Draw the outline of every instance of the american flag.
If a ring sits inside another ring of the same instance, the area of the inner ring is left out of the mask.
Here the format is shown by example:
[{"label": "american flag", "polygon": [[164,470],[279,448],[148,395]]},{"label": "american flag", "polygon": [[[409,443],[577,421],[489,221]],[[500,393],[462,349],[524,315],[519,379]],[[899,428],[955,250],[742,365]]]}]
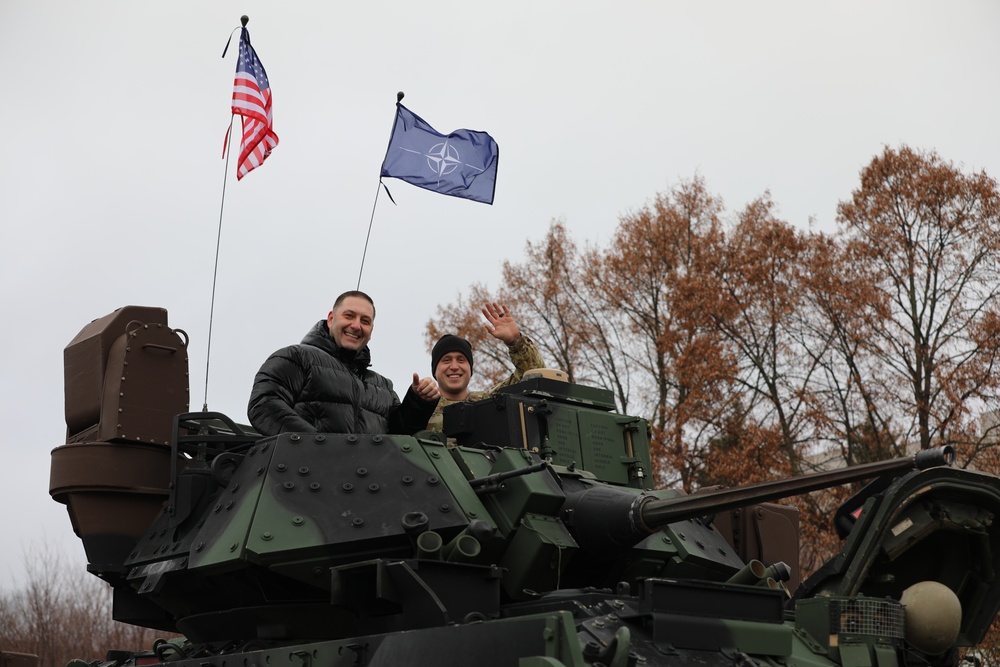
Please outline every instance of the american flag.
[{"label": "american flag", "polygon": [[232,101],[232,114],[241,116],[243,129],[237,173],[238,180],[263,163],[278,142],[278,138],[272,127],[272,107],[271,92],[266,72],[250,42],[248,30],[244,27],[241,34]]}]

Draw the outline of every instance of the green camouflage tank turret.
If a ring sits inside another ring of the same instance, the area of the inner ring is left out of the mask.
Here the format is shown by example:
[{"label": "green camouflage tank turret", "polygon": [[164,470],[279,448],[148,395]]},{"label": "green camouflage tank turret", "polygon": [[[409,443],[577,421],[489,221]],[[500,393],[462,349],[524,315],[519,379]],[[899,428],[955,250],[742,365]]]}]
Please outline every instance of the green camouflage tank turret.
[{"label": "green camouflage tank turret", "polygon": [[[538,373],[480,403],[457,404],[445,410],[445,435],[396,436],[292,433],[263,438],[219,413],[188,413],[186,334],[169,328],[163,309],[126,307],[87,325],[65,350],[67,443],[53,451],[50,492],[68,511],[87,552],[90,571],[113,585],[115,619],[185,635],[140,653],[112,652],[104,664],[125,667],[171,662],[179,667],[493,666],[550,667],[742,666],[853,667],[954,664],[961,648],[980,642],[999,607],[1000,478],[948,467],[954,455],[947,447],[900,459],[752,486],[693,494],[651,488],[647,422],[617,413],[610,392]],[[844,539],[841,552],[805,582],[799,582],[797,511],[768,501],[866,478],[873,480],[834,517]]]}]

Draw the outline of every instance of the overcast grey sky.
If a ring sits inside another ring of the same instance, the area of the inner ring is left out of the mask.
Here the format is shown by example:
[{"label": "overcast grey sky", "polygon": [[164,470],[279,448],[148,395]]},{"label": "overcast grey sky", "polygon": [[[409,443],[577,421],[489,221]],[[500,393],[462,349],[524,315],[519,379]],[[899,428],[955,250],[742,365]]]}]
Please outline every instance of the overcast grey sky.
[{"label": "overcast grey sky", "polygon": [[0,103],[0,217],[2,233],[0,355],[3,464],[0,475],[0,588],[22,579],[24,553],[45,542],[81,569],[86,561],[63,508],[48,498],[49,452],[64,442],[62,349],[88,321],[128,304],[166,307],[172,324],[190,334],[191,404],[198,410],[205,398],[206,344],[224,168],[220,155],[228,122],[236,49],[220,59],[228,34],[247,13],[252,41],[270,77],[279,145],[265,165],[238,182],[229,174],[219,262],[208,405],[243,422],[253,374],[271,351],[296,341],[329,310],[334,295],[355,286],[399,89],[408,107],[444,133],[462,127],[490,132],[501,149],[494,206],[439,195],[387,179],[397,205],[379,197],[361,288],[373,295],[379,310],[372,345],[374,368],[403,386],[414,372],[430,373],[422,329],[436,308],[477,280],[496,287],[502,260],[522,258],[525,241],[540,239],[552,218],[563,218],[577,240],[608,241],[620,216],[697,173],[733,212],[768,189],[785,220],[833,231],[836,205],[857,186],[858,171],[885,145],[933,149],[954,163],[1000,177],[1000,38],[1000,4],[994,0],[678,1],[509,0],[505,2],[179,2],[0,0],[0,57],[6,80]]}]

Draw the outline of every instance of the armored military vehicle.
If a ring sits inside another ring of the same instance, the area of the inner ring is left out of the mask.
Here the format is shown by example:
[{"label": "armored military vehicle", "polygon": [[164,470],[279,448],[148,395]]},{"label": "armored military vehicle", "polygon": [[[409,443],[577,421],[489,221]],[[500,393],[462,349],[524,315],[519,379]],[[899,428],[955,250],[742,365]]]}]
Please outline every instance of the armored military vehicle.
[{"label": "armored military vehicle", "polygon": [[[117,667],[172,663],[180,667],[494,666],[549,667],[738,666],[853,667],[954,664],[962,649],[980,642],[1000,606],[999,555],[1000,478],[953,468],[950,449],[924,450],[915,456],[758,485],[691,494],[651,488],[647,422],[618,413],[608,390],[568,383],[543,371],[483,402],[453,405],[445,413],[445,435],[291,433],[264,438],[220,413],[188,411],[187,334],[169,327],[163,309],[129,306],[87,324],[65,349],[67,443],[52,451],[50,493],[66,507],[86,551],[90,571],[113,586],[115,619],[184,636],[157,642],[146,651],[110,651],[107,656],[80,656]],[[772,500],[860,479],[869,481],[834,517],[844,539],[840,553],[804,582],[798,570],[798,514]]]}]

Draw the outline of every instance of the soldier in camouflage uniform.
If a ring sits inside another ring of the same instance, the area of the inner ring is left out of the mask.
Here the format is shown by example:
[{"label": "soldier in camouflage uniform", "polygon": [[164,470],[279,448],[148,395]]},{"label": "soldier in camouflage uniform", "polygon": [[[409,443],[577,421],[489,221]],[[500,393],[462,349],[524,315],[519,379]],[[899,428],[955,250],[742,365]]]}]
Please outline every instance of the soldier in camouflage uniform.
[{"label": "soldier in camouflage uniform", "polygon": [[441,397],[428,425],[428,429],[441,431],[443,423],[442,410],[448,405],[463,401],[476,401],[487,397],[501,388],[519,382],[526,371],[544,366],[540,353],[532,341],[521,333],[517,324],[506,305],[497,303],[487,303],[482,311],[488,322],[484,327],[493,336],[507,345],[509,355],[515,369],[508,378],[487,391],[468,391],[473,369],[473,359],[471,345],[467,340],[447,333],[437,341],[432,352],[432,371],[439,388]]}]

